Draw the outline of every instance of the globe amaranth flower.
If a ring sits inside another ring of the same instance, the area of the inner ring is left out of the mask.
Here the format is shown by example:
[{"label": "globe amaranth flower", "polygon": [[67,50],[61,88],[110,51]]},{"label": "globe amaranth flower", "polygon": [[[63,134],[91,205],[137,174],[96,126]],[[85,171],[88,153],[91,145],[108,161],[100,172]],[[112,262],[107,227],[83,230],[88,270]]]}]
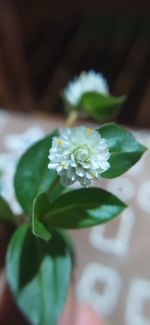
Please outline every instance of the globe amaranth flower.
[{"label": "globe amaranth flower", "polygon": [[107,170],[110,166],[108,161],[110,154],[105,139],[101,137],[98,131],[82,126],[78,127],[72,128],[66,128],[61,132],[59,137],[54,137],[52,142],[52,146],[49,153],[49,159],[50,161],[48,165],[48,169],[55,169],[60,177],[62,184],[66,186],[70,185],[78,181],[82,186],[87,187],[91,184],[91,181],[99,178],[101,173]]},{"label": "globe amaranth flower", "polygon": [[64,90],[64,95],[68,102],[72,105],[78,105],[83,94],[87,92],[96,92],[101,94],[106,95],[109,93],[108,85],[106,80],[101,73],[97,73],[93,70],[89,70],[88,72],[84,71],[78,76],[80,77],[76,77],[71,81],[70,81]]}]

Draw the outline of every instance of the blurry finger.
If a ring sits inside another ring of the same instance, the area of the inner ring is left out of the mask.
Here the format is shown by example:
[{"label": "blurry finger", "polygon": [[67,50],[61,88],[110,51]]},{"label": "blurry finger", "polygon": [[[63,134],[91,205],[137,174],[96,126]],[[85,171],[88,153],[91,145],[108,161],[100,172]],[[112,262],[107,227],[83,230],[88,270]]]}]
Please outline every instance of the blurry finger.
[{"label": "blurry finger", "polygon": [[65,305],[64,311],[59,322],[58,321],[58,325],[74,325],[74,323],[76,312],[77,305],[76,304],[76,300],[74,294],[74,288],[71,287],[70,290],[68,297],[68,299]]},{"label": "blurry finger", "polygon": [[90,306],[84,305],[79,305],[77,309],[76,319],[74,325],[104,325],[104,324],[101,318]]}]

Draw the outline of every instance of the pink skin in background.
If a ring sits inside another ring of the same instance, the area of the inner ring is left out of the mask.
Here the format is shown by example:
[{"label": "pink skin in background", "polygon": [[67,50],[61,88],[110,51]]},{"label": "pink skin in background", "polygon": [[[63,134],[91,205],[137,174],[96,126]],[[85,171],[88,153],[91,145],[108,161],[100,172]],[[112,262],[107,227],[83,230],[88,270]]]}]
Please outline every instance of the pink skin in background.
[{"label": "pink skin in background", "polygon": [[74,289],[74,286],[71,285],[70,287],[70,291],[65,306],[64,311],[60,320],[58,323],[58,325],[104,325],[104,324],[101,318],[91,307],[86,304],[79,304],[76,300]]},{"label": "pink skin in background", "polygon": [[104,324],[98,315],[94,312],[92,308],[86,305],[78,305],[75,317],[74,316],[74,321],[73,318],[71,324],[69,319],[68,321],[68,315],[66,314],[63,315],[59,323],[59,325],[104,325]]}]

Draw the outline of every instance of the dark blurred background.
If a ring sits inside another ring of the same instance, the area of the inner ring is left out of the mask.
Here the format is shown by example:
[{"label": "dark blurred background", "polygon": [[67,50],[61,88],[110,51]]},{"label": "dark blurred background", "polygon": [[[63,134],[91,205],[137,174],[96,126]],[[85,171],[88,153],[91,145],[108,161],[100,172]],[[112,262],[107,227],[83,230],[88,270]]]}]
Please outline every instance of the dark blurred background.
[{"label": "dark blurred background", "polygon": [[62,112],[62,104],[59,95],[60,90],[64,87],[69,79],[83,70],[94,69],[106,76],[112,95],[119,95],[128,94],[128,98],[118,118],[119,122],[130,125],[150,127],[150,21],[150,2],[145,0],[137,1],[114,1],[97,1],[41,0],[0,0],[0,106],[13,110],[32,112],[37,110],[58,113]]}]

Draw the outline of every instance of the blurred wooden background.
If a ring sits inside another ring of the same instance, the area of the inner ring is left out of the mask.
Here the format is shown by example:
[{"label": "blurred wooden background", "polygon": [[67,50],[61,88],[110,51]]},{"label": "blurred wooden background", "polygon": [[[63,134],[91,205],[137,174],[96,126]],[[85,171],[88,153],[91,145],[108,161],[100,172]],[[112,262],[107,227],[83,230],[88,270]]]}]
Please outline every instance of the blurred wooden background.
[{"label": "blurred wooden background", "polygon": [[40,110],[45,111],[62,112],[62,107],[59,92],[65,86],[67,81],[82,70],[93,68],[97,71],[102,72],[108,80],[112,95],[128,94],[128,99],[118,118],[119,122],[131,125],[150,127],[150,73],[150,4],[147,0],[139,1],[119,1],[115,0],[111,2],[107,1],[78,1],[72,2],[68,0],[44,0],[40,1],[30,0],[0,0],[0,106],[7,107],[11,109],[26,111]]}]

